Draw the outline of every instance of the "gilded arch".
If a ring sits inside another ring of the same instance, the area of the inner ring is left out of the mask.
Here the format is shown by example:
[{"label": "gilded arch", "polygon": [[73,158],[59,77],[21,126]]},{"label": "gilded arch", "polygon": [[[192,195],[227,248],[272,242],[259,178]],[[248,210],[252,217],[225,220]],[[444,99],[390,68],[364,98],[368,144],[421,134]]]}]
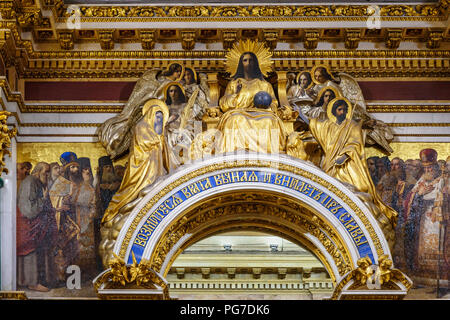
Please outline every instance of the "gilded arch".
[{"label": "gilded arch", "polygon": [[336,285],[357,267],[358,260],[367,257],[374,265],[382,256],[392,260],[383,217],[374,215],[371,210],[349,187],[330,177],[314,165],[285,155],[244,154],[230,154],[202,160],[182,167],[144,191],[131,209],[120,212],[110,224],[102,227],[102,253],[105,267],[114,256],[129,264],[145,261],[163,280],[175,258],[189,245],[217,232],[241,228],[259,229],[269,233],[276,233],[306,247],[320,259]]}]

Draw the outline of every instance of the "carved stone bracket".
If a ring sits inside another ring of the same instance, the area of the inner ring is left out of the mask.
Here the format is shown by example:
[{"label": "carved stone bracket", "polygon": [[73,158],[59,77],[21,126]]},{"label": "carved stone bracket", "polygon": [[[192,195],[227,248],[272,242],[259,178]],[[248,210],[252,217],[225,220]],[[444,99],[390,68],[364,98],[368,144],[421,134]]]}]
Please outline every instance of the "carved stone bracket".
[{"label": "carved stone bracket", "polygon": [[346,29],[345,32],[345,48],[348,49],[357,49],[358,46],[361,39],[361,30],[359,29]]},{"label": "carved stone bracket", "polygon": [[24,28],[39,27],[50,27],[49,22],[49,20],[43,18],[41,10],[38,8],[26,8],[17,13],[16,14],[16,18],[18,23],[20,27]]},{"label": "carved stone bracket", "polygon": [[399,28],[400,29],[387,29],[386,37],[385,42],[387,48],[392,49],[397,49],[399,46],[403,38],[403,30]]},{"label": "carved stone bracket", "polygon": [[320,31],[317,29],[306,29],[305,32],[304,39],[304,43],[305,49],[307,49],[312,50],[317,48],[318,43],[320,36]]},{"label": "carved stone bracket", "polygon": [[393,263],[385,254],[379,257],[377,265],[373,265],[371,261],[368,257],[360,258],[357,262],[358,267],[345,275],[335,288],[335,290],[331,298],[333,300],[354,300],[365,299],[388,300],[399,300],[404,298],[412,285],[412,281],[404,274],[400,270],[392,268]]},{"label": "carved stone bracket", "polygon": [[182,48],[185,50],[193,50],[196,42],[195,39],[196,34],[194,30],[182,30],[181,33]]},{"label": "carved stone bracket", "polygon": [[103,272],[94,279],[94,287],[99,298],[107,300],[132,299],[165,300],[169,299],[168,283],[153,270],[150,267],[149,261],[142,259],[138,265],[133,255],[133,264],[127,264],[115,254],[115,258],[110,260],[108,269]]},{"label": "carved stone bracket", "polygon": [[228,50],[232,48],[234,43],[237,41],[237,33],[239,33],[235,30],[225,30],[222,32],[223,46],[224,50]]},{"label": "carved stone bracket", "polygon": [[101,47],[104,50],[110,50],[114,48],[114,41],[113,36],[114,30],[100,30],[98,33],[98,35]]},{"label": "carved stone bracket", "polygon": [[146,50],[153,50],[155,46],[156,40],[156,31],[152,30],[141,30],[139,33],[142,46],[143,49]]},{"label": "carved stone bracket", "polygon": [[428,49],[435,49],[439,48],[444,37],[444,30],[430,30],[429,35],[428,33],[427,41],[426,45]]},{"label": "carved stone bracket", "polygon": [[10,0],[5,0],[1,2],[0,3],[0,13],[2,18],[5,19],[13,19],[16,17],[17,9],[14,1]]},{"label": "carved stone bracket", "polygon": [[276,30],[270,29],[266,29],[268,30],[263,30],[263,34],[264,40],[266,44],[271,50],[275,50],[279,36],[279,32]]},{"label": "carved stone bracket", "polygon": [[61,49],[67,50],[71,50],[74,49],[74,38],[73,31],[62,31],[58,33],[59,42]]},{"label": "carved stone bracket", "polygon": [[11,153],[9,149],[11,146],[11,138],[17,134],[17,128],[9,129],[6,122],[8,118],[13,113],[6,111],[0,111],[0,127],[1,125],[0,132],[0,176],[4,171],[7,175],[9,171],[5,166],[4,160],[4,156],[7,155],[11,156]]}]

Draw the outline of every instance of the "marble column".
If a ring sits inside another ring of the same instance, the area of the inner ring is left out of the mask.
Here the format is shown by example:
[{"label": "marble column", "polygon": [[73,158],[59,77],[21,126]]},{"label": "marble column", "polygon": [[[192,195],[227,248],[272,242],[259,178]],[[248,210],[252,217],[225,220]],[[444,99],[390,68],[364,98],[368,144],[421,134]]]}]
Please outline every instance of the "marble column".
[{"label": "marble column", "polygon": [[1,177],[4,182],[4,186],[0,190],[0,279],[1,291],[16,291],[16,161],[17,159],[16,154],[17,146],[16,139],[12,137],[10,152],[11,150],[11,156],[6,155],[4,160],[5,166],[9,171],[9,174],[3,173]]}]

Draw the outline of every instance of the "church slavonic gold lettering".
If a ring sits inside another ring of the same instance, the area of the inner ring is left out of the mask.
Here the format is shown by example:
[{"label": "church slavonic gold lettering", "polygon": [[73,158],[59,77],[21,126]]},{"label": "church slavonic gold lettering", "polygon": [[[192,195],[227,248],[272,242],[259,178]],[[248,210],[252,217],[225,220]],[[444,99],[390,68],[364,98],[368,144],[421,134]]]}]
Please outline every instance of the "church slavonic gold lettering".
[{"label": "church slavonic gold lettering", "polygon": [[358,227],[356,225],[357,229],[351,233],[351,236],[356,239],[357,236],[363,234],[362,230]]},{"label": "church slavonic gold lettering", "polygon": [[313,187],[309,184],[306,184],[301,192],[307,195],[310,191],[310,187],[311,188]]},{"label": "church slavonic gold lettering", "polygon": [[333,214],[336,214],[339,210],[340,209],[343,207],[339,205],[335,207],[330,210]]},{"label": "church slavonic gold lettering", "polygon": [[222,177],[223,183],[226,184],[231,182],[231,176],[229,172],[227,173],[220,174],[222,175]]},{"label": "church slavonic gold lettering", "polygon": [[254,171],[253,170],[249,177],[249,181],[253,182],[257,182],[258,181],[258,177]]},{"label": "church slavonic gold lettering", "polygon": [[275,179],[275,184],[280,185],[281,183],[281,181],[282,175],[278,174],[276,174]]},{"label": "church slavonic gold lettering", "polygon": [[222,177],[219,173],[218,175],[215,175],[214,178],[216,185],[218,186],[223,184]]},{"label": "church slavonic gold lettering", "polygon": [[353,232],[351,233],[352,237],[355,237],[354,232],[351,231],[355,231],[353,230],[358,229],[360,230],[358,226],[359,225],[348,224],[350,225],[346,225],[347,230],[350,232]]},{"label": "church slavonic gold lettering", "polygon": [[[162,220],[163,216],[164,216],[168,214],[169,210],[165,205],[166,204],[163,204],[159,206],[157,211],[154,212],[154,215],[158,215]],[[161,215],[162,213],[162,217]]]},{"label": "church slavonic gold lettering", "polygon": [[317,193],[313,198],[317,201],[320,200],[321,196],[322,196],[323,192],[318,190],[319,189],[316,189]]},{"label": "church slavonic gold lettering", "polygon": [[181,190],[183,194],[184,194],[186,198],[190,198],[192,195],[189,191],[187,187],[186,187]]},{"label": "church slavonic gold lettering", "polygon": [[234,184],[234,182],[238,182],[240,181],[239,174],[241,172],[237,171],[233,171],[235,172],[231,172],[231,179]]},{"label": "church slavonic gold lettering", "polygon": [[162,219],[161,217],[154,214],[148,219],[151,221],[155,222],[156,224],[160,224],[159,223]]},{"label": "church slavonic gold lettering", "polygon": [[143,241],[137,238],[136,238],[134,242],[134,244],[136,244],[140,246],[145,247],[146,241]]},{"label": "church slavonic gold lettering", "polygon": [[175,195],[172,196],[172,201],[174,205],[175,208],[178,204],[182,203],[182,199]]},{"label": "church slavonic gold lettering", "polygon": [[200,192],[200,191],[197,185],[195,184],[197,183],[192,183],[194,184],[190,184],[188,187],[188,188],[192,195],[194,195],[199,192]]},{"label": "church slavonic gold lettering", "polygon": [[318,189],[314,188],[316,187],[310,186],[312,189],[309,195],[311,198],[313,195],[313,193]]},{"label": "church slavonic gold lettering", "polygon": [[289,186],[290,189],[296,190],[299,180],[295,178],[292,178],[290,183]]},{"label": "church slavonic gold lettering", "polygon": [[171,199],[166,199],[168,200],[164,201],[164,205],[169,209],[170,209],[170,210],[174,208],[176,206],[173,204],[174,203],[169,200]]},{"label": "church slavonic gold lettering", "polygon": [[291,179],[291,177],[287,176],[283,176],[283,178],[281,184],[282,185],[287,187],[287,185],[288,187]]},{"label": "church slavonic gold lettering", "polygon": [[337,205],[339,204],[335,201],[333,199],[332,201],[327,203],[326,208],[329,209],[336,206]]}]

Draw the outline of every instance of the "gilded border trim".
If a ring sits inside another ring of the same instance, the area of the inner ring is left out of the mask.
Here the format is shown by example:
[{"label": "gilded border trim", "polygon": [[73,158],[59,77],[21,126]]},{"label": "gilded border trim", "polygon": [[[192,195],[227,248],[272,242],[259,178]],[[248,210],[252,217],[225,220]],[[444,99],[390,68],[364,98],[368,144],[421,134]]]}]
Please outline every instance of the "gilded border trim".
[{"label": "gilded border trim", "polygon": [[450,123],[388,123],[387,125],[391,127],[450,127]]},{"label": "gilded border trim", "polygon": [[[331,19],[337,21],[354,20],[366,20],[376,15],[384,20],[395,21],[417,20],[432,21],[443,21],[448,17],[448,0],[440,0],[437,4],[425,5],[406,5],[398,4],[370,6],[366,5],[271,5],[263,6],[242,4],[238,5],[231,5],[189,6],[185,5],[161,6],[109,6],[87,5],[79,6],[79,13],[82,20],[93,21],[100,19],[113,20],[125,19],[130,22],[137,18],[146,21],[196,21],[257,20],[273,19],[277,21],[285,21],[293,19],[319,20],[319,21]],[[71,16],[62,0],[56,0],[51,7],[53,11],[54,18],[59,22]]]},{"label": "gilded border trim", "polygon": [[414,105],[408,104],[410,105],[367,105],[366,111],[372,113],[410,113],[408,112],[417,113],[450,113],[450,105]]},{"label": "gilded border trim", "polygon": [[141,221],[155,204],[171,190],[190,180],[202,175],[220,170],[226,169],[248,167],[256,167],[269,168],[274,167],[284,171],[290,172],[304,177],[317,183],[332,192],[351,208],[356,214],[366,228],[373,242],[377,254],[381,256],[384,252],[379,238],[368,219],[357,205],[343,192],[327,181],[309,172],[290,165],[280,163],[276,163],[266,160],[262,161],[254,160],[234,160],[234,161],[219,163],[206,167],[200,168],[190,173],[175,181],[161,190],[151,199],[144,206],[136,215],[130,225],[121,244],[118,255],[124,260],[130,242],[134,232]]}]

